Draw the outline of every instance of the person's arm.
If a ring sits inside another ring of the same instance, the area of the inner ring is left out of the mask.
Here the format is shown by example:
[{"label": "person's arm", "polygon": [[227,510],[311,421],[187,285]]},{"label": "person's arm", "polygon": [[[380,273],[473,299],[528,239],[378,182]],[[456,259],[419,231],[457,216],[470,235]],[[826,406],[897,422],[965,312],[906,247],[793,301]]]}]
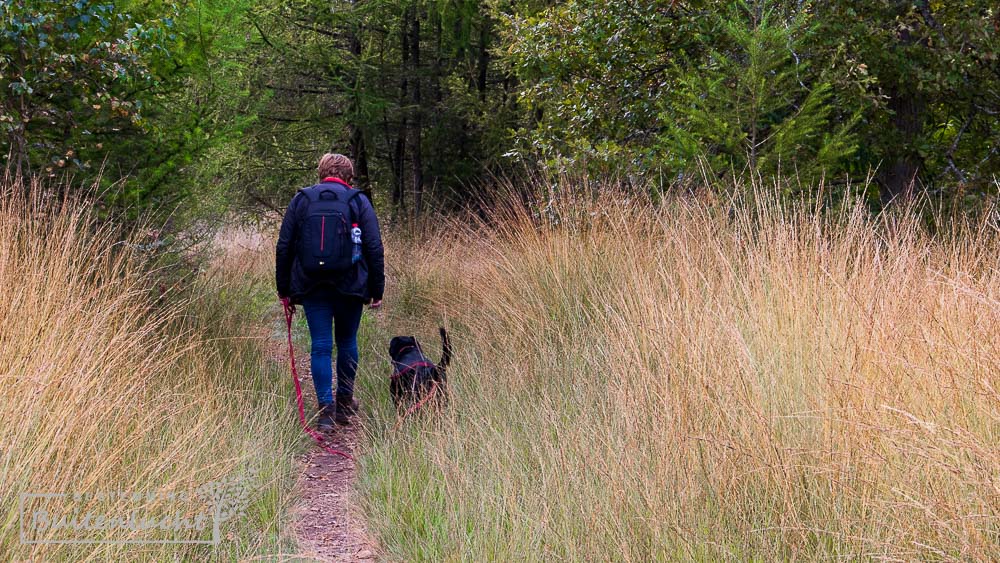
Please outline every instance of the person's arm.
[{"label": "person's arm", "polygon": [[297,226],[296,210],[298,195],[295,196],[290,203],[285,213],[280,230],[275,250],[276,262],[275,276],[278,295],[282,298],[289,298],[291,291],[291,272],[295,254],[295,241]]},{"label": "person's arm", "polygon": [[360,208],[359,225],[362,230],[362,249],[364,258],[368,268],[368,290],[374,304],[379,303],[383,297],[385,284],[384,265],[384,253],[379,224],[378,220],[373,207],[367,197],[359,197]]}]

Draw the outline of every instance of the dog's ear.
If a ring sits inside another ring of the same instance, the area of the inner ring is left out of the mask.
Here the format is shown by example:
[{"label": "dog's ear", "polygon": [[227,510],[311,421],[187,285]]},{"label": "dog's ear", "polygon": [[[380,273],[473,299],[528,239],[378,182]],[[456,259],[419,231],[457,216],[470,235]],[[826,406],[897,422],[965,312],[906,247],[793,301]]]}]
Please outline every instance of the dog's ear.
[{"label": "dog's ear", "polygon": [[397,357],[404,348],[416,346],[416,339],[412,336],[396,336],[391,339],[389,347],[389,353],[390,357]]}]

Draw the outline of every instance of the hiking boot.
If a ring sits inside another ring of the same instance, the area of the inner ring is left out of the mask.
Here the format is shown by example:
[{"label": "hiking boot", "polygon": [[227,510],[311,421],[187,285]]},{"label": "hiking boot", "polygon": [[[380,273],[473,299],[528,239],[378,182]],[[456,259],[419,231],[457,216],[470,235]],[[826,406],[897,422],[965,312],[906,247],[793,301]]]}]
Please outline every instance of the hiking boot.
[{"label": "hiking boot", "polygon": [[318,432],[329,432],[334,430],[334,424],[336,417],[336,409],[334,404],[321,404],[319,408],[319,415],[316,423]]},{"label": "hiking boot", "polygon": [[357,399],[352,398],[348,400],[337,397],[335,418],[336,424],[345,425],[350,425],[350,417],[356,416],[359,411],[360,405]]}]

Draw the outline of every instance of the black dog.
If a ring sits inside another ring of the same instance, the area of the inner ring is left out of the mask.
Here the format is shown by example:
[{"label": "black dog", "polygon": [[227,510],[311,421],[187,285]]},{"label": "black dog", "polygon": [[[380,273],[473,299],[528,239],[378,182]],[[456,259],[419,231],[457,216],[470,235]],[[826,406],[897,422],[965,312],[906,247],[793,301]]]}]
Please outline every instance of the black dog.
[{"label": "black dog", "polygon": [[446,330],[442,327],[440,333],[442,344],[442,358],[436,365],[424,355],[415,337],[411,336],[398,336],[391,339],[389,347],[389,354],[392,362],[393,370],[390,381],[390,392],[397,407],[405,403],[418,403],[423,399],[435,388],[434,393],[439,399],[443,398],[446,391],[445,386],[447,381],[446,369],[450,361],[451,349]]}]

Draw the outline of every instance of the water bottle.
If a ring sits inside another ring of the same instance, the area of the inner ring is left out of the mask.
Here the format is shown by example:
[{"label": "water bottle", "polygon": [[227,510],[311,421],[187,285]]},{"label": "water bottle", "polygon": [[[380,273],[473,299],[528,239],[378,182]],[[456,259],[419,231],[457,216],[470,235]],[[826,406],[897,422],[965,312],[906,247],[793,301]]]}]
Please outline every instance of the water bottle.
[{"label": "water bottle", "polygon": [[351,235],[353,244],[352,257],[352,264],[360,261],[362,256],[361,241],[361,230],[357,223],[352,224]]}]

